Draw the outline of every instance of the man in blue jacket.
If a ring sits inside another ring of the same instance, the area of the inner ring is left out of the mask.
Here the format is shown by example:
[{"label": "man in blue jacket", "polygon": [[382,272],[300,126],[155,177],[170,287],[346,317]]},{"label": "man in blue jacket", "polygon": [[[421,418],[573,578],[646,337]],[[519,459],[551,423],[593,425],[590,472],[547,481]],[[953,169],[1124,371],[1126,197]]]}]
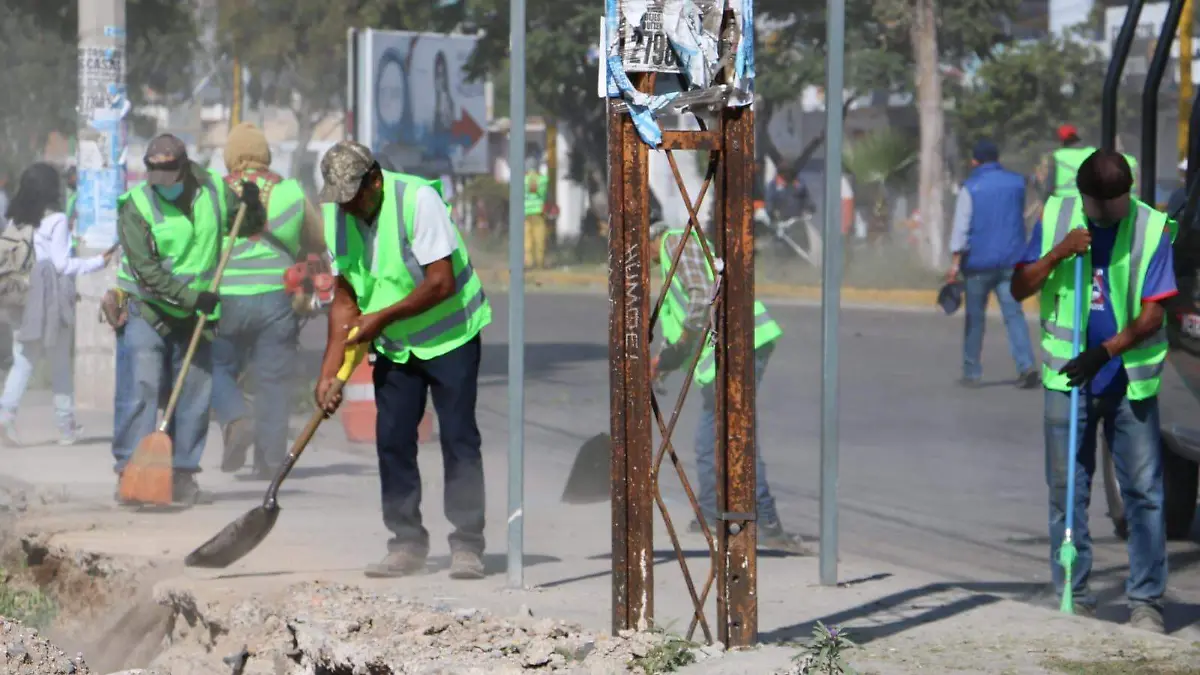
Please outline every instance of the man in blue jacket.
[{"label": "man in blue jacket", "polygon": [[965,322],[962,385],[969,387],[978,386],[982,375],[981,356],[989,294],[996,293],[1007,329],[1011,353],[1017,368],[1019,386],[1028,390],[1039,384],[1027,326],[1020,303],[1013,299],[1010,286],[1014,266],[1023,253],[1025,238],[1024,212],[1026,193],[1024,177],[1001,167],[997,145],[989,140],[980,140],[973,149],[972,171],[958,194],[951,238],[952,264],[946,277],[952,282],[961,274],[965,282]]}]

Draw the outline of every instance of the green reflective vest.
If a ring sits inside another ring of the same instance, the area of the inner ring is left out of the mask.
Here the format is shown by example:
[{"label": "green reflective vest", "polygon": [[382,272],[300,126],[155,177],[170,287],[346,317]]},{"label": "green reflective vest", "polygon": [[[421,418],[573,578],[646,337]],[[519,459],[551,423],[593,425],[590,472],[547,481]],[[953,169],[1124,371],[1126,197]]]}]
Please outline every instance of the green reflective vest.
[{"label": "green reflective vest", "polygon": [[[684,330],[684,322],[687,315],[688,294],[677,273],[667,289],[659,321],[663,335],[667,342],[673,344],[679,340]],[[781,327],[771,318],[762,302],[754,301],[755,328],[754,333],[754,349],[777,340],[783,333]],[[701,355],[694,374],[696,382],[702,386],[710,384],[716,379],[716,364],[714,348],[708,336],[704,336]],[[677,229],[668,231],[662,235],[660,247],[660,266],[663,284],[670,270],[673,252],[668,245],[668,239],[681,243],[685,230]],[[716,281],[712,270],[706,263],[705,268],[710,282]],[[697,233],[692,232],[693,240],[699,242]]]},{"label": "green reflective vest", "polygon": [[[323,208],[326,243],[332,255],[335,269],[353,288],[361,311],[366,314],[380,311],[402,300],[414,291],[424,278],[424,270],[415,258],[411,247],[418,188],[431,185],[441,195],[441,182],[384,171],[384,200],[375,227],[373,254],[368,262],[367,247],[356,219],[335,204],[325,204]],[[491,307],[469,258],[466,246],[456,228],[458,247],[451,256],[456,285],[455,293],[440,304],[418,315],[389,324],[374,344],[376,349],[396,363],[407,363],[410,353],[423,360],[431,359],[454,350],[475,338],[491,320]]]},{"label": "green reflective vest", "polygon": [[[1062,197],[1075,196],[1079,194],[1076,182],[1076,178],[1079,168],[1090,155],[1095,152],[1096,148],[1088,146],[1082,147],[1060,148],[1052,153],[1054,183],[1053,196]],[[1130,166],[1134,182],[1132,192],[1136,193],[1137,189],[1138,169],[1138,162],[1132,155],[1123,154]]]},{"label": "green reflective vest", "polygon": [[[1168,224],[1167,215],[1135,199],[1130,214],[1119,226],[1111,260],[1107,272],[1110,300],[1119,332],[1139,316],[1142,310],[1142,289],[1150,262]],[[1075,307],[1074,262],[1069,261],[1056,267],[1042,288],[1040,299],[1042,332],[1043,380],[1045,388],[1068,392],[1067,376],[1058,373],[1073,356],[1072,337]],[[1158,394],[1168,346],[1165,326],[1158,332],[1121,356],[1129,382],[1126,394],[1130,400],[1142,400]],[[1041,252],[1044,257],[1073,229],[1087,227],[1079,197],[1053,198],[1048,199],[1043,215]],[[1080,328],[1081,335],[1086,335],[1091,303],[1091,283],[1087,283],[1085,298]],[[1090,282],[1093,276],[1090,252],[1084,255],[1084,279]]]},{"label": "green reflective vest", "polygon": [[[524,188],[524,212],[526,216],[543,214],[545,201],[548,187],[548,176],[540,174],[527,174],[524,179],[525,183]],[[529,185],[531,178],[536,178],[536,189],[531,191]]]},{"label": "green reflective vest", "polygon": [[290,178],[270,186],[263,176],[250,174],[244,178],[253,177],[260,190],[267,212],[267,220],[264,233],[250,237],[240,237],[236,243],[225,243],[233,246],[232,254],[223,276],[219,291],[221,295],[240,296],[258,295],[285,290],[284,276],[299,255],[304,217],[305,196],[300,183]]},{"label": "green reflective vest", "polygon": [[[189,288],[199,292],[207,291],[219,259],[221,221],[226,211],[224,194],[213,176],[198,188],[194,197],[191,217],[160,197],[148,183],[143,182],[118,198],[118,209],[131,199],[135,207],[148,224],[163,267],[174,276],[185,281]],[[124,254],[118,272],[118,286],[166,314],[178,318],[185,318],[193,314],[150,293],[139,285]],[[219,309],[210,319],[219,318]]]}]

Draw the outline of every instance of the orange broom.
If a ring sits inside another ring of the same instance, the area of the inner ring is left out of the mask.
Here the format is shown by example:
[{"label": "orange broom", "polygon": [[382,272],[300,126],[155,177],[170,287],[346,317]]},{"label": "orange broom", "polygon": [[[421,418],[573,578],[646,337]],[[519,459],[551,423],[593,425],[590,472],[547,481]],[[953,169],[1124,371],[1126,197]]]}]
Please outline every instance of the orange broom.
[{"label": "orange broom", "polygon": [[[202,314],[198,319],[168,401],[161,423],[156,431],[141,440],[121,475],[118,489],[121,502],[164,506],[173,503],[173,443],[166,431],[178,403],[183,385],[209,318]],[[226,266],[234,248],[232,244],[223,251],[210,286],[210,292],[217,293]],[[244,202],[240,206],[229,236],[231,243],[237,240],[247,207]]]}]

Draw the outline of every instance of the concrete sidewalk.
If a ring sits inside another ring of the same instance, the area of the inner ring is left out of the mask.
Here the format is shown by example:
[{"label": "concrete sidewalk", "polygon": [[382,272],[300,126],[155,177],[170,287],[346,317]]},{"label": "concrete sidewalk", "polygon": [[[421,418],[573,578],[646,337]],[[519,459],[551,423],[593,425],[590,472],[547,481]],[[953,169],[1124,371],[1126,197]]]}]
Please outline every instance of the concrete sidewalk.
[{"label": "concrete sidewalk", "polygon": [[[505,433],[502,425],[484,423],[488,501],[488,579],[474,582],[453,581],[447,577],[446,523],[440,512],[441,461],[436,444],[422,447],[425,512],[433,549],[430,574],[405,580],[374,581],[363,578],[361,568],[384,554],[387,535],[380,521],[377,472],[372,448],[347,444],[335,420],[323,428],[280,495],[283,512],[273,533],[255,552],[225,571],[189,570],[178,564],[185,554],[260,500],[265,483],[244,481],[218,471],[220,435],[212,431],[201,484],[219,497],[214,505],[169,514],[121,509],[111,502],[114,484],[107,439],[111,420],[103,413],[82,413],[90,441],[68,449],[48,444],[53,413],[33,394],[18,423],[36,445],[1,449],[0,474],[10,486],[23,483],[27,495],[19,525],[22,531],[43,533],[47,546],[99,556],[158,560],[166,573],[158,592],[190,594],[206,603],[264,593],[306,580],[342,583],[452,607],[485,609],[506,617],[524,613],[573,621],[597,632],[610,629],[610,511],[607,504],[583,507],[561,505],[558,499],[569,467],[547,445],[562,442],[533,426],[527,431],[525,589],[507,589],[505,573]],[[937,672],[1021,673],[1072,672],[1053,668],[1053,660],[1168,659],[1183,664],[1200,661],[1198,643],[1137,632],[1116,624],[1065,617],[1030,602],[1037,591],[1025,583],[960,583],[865,559],[843,558],[839,588],[819,587],[815,558],[789,557],[761,552],[758,567],[759,629],[763,643],[784,644],[808,638],[816,621],[845,627],[863,647],[848,656],[860,672],[894,673]],[[655,614],[659,627],[685,634],[692,614],[690,600],[661,518],[656,517]],[[786,667],[797,648],[778,646],[706,661],[682,671],[701,673],[772,673]],[[710,569],[701,536],[682,534],[685,557],[699,587]],[[668,503],[673,520],[681,529],[691,517],[686,504]],[[715,602],[709,597],[706,618],[715,635]]]}]

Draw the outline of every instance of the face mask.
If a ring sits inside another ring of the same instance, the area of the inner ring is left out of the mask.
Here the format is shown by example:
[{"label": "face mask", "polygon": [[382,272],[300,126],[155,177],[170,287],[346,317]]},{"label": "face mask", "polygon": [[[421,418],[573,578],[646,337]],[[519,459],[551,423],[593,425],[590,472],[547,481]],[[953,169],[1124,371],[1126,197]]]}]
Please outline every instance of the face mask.
[{"label": "face mask", "polygon": [[160,185],[155,186],[155,189],[161,197],[169,201],[177,200],[182,194],[184,189],[184,184],[181,182],[175,184],[166,186]]}]

